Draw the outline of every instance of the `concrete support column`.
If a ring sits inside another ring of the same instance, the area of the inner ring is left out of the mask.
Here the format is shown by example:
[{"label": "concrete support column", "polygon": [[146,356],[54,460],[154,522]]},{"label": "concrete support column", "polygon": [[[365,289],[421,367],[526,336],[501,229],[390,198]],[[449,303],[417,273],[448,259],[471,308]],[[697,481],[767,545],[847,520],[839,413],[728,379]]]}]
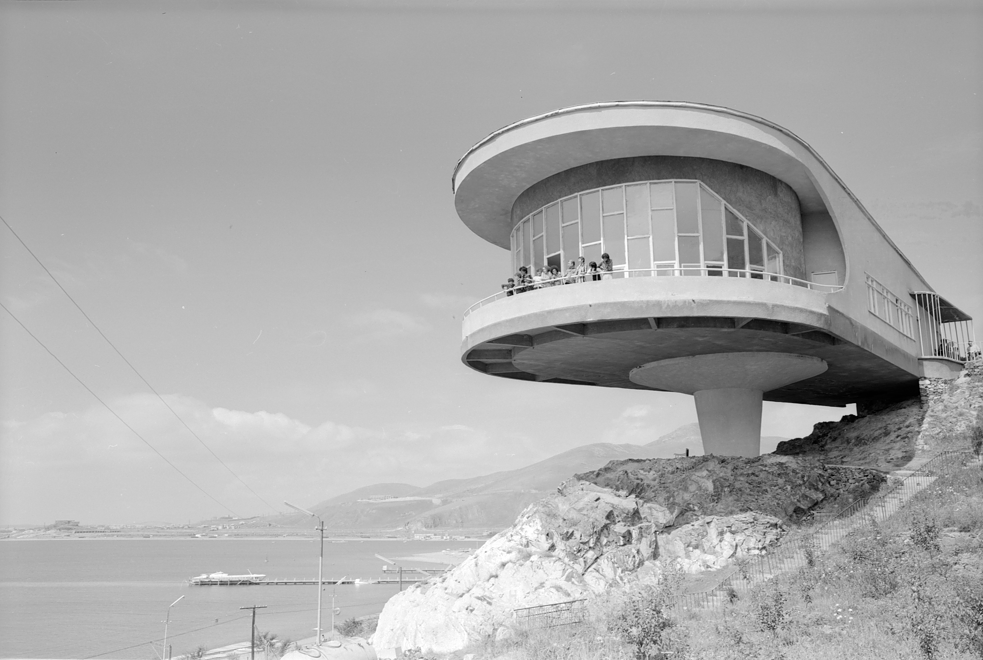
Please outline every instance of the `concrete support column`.
[{"label": "concrete support column", "polygon": [[696,391],[694,395],[704,452],[717,455],[753,457],[760,455],[760,442],[763,392],[759,390],[740,388],[724,388]]},{"label": "concrete support column", "polygon": [[824,361],[813,356],[768,352],[741,352],[708,354],[662,360],[643,364],[631,371],[629,377],[632,382],[655,389],[694,394],[705,454],[752,457],[759,455],[763,393],[822,374],[828,368]]}]

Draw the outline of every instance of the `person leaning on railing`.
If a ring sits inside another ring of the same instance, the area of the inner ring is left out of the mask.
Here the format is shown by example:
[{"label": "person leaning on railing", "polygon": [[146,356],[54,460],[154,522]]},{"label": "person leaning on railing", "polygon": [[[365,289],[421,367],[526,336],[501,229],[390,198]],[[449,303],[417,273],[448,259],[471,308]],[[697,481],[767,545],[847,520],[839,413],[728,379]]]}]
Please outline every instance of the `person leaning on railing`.
[{"label": "person leaning on railing", "polygon": [[570,260],[565,271],[562,276],[564,284],[571,284],[576,282],[578,273],[577,262],[574,260]]},{"label": "person leaning on railing", "polygon": [[587,271],[589,275],[589,281],[601,281],[601,272],[596,262],[592,261],[588,265]]},{"label": "person leaning on railing", "polygon": [[611,274],[613,271],[613,263],[608,253],[602,253],[601,257],[601,261],[597,269],[602,272],[602,279],[610,279],[614,276]]}]

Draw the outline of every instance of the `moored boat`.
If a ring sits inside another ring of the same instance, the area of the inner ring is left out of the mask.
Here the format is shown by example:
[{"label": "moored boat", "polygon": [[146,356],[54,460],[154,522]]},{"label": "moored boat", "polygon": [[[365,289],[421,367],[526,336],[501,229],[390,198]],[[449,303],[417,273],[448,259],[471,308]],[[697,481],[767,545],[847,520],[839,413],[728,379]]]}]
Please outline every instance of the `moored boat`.
[{"label": "moored boat", "polygon": [[247,574],[232,575],[222,572],[217,572],[209,574],[204,574],[194,577],[189,580],[190,584],[202,586],[233,585],[245,585],[261,583],[265,578],[266,574],[253,574],[251,571]]}]

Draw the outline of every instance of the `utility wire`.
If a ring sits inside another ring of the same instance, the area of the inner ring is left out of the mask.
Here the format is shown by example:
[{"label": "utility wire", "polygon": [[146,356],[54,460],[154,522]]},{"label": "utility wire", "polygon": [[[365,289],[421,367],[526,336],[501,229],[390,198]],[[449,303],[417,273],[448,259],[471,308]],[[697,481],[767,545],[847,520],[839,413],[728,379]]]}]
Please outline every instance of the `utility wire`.
[{"label": "utility wire", "polygon": [[190,483],[213,501],[237,518],[238,514],[206,491],[160,452],[147,440],[121,417],[83,381],[37,337],[7,308],[0,301],[0,306],[50,355],[84,388],[114,416],[162,459]]},{"label": "utility wire", "polygon": [[1,215],[0,220],[17,239],[21,244],[62,291],[84,317],[123,361],[157,397],[191,434],[221,465],[251,493],[276,513],[280,512],[257,493],[237,474],[203,441],[165,400],[158,392],[129,361],[86,313],[37,256],[13,229]]},{"label": "utility wire", "polygon": [[[172,635],[172,637],[176,637],[228,624],[242,619],[249,618],[249,615],[241,615],[225,621],[205,626],[195,629]],[[145,645],[152,645],[158,642],[157,639],[139,643],[130,646],[109,651],[86,657],[84,660],[88,660],[110,654],[138,648]]]}]

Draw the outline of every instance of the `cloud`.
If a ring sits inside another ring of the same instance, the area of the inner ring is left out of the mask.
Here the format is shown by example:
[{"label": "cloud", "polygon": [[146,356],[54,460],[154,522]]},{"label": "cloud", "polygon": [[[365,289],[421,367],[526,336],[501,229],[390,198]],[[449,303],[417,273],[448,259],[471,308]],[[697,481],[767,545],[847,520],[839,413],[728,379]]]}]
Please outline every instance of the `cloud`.
[{"label": "cloud", "polygon": [[[327,420],[311,424],[279,412],[241,410],[211,406],[188,396],[168,395],[163,398],[209,448],[204,447],[154,396],[140,394],[111,399],[110,406],[155,448],[151,449],[103,407],[96,405],[77,414],[50,412],[28,420],[4,420],[0,430],[0,524],[49,522],[59,517],[95,523],[119,523],[152,520],[186,521],[227,514],[254,515],[271,513],[284,500],[311,505],[361,486],[382,482],[405,482],[423,485],[450,478],[468,477],[521,466],[523,438],[494,438],[481,430],[459,424],[401,428],[365,428]],[[154,449],[188,477],[179,474]],[[249,485],[244,486],[222,463]]]}]

